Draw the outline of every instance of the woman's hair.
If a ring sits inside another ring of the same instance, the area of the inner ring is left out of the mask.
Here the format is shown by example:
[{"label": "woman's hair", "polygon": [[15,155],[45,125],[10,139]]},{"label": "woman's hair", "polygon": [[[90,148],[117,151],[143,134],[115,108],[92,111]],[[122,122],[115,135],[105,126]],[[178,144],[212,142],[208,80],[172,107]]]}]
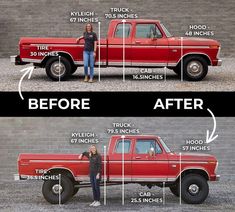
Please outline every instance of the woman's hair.
[{"label": "woman's hair", "polygon": [[87,26],[90,25],[91,27],[91,33],[93,31],[93,27],[91,23],[87,23],[85,26],[84,32],[87,32]]},{"label": "woman's hair", "polygon": [[96,153],[94,154],[99,154],[96,146],[95,145],[91,145],[89,150],[89,153],[92,154],[93,154],[90,149],[91,149],[91,147],[95,147]]}]

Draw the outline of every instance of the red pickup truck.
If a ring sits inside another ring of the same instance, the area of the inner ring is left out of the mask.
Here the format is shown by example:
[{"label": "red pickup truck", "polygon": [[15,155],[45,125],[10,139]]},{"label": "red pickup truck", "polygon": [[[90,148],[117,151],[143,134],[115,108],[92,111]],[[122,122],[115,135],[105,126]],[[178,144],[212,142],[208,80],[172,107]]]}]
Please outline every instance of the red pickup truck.
[{"label": "red pickup truck", "polygon": [[[103,67],[123,67],[123,47],[125,52],[125,67],[149,67],[153,68],[162,67],[166,67],[173,70],[177,74],[181,76],[182,72],[184,80],[189,80],[198,81],[203,79],[207,74],[208,70],[208,66],[220,66],[223,62],[219,58],[219,54],[221,46],[219,42],[215,40],[202,38],[191,38],[187,37],[181,38],[172,36],[163,24],[156,20],[134,19],[126,21],[124,26],[122,20],[112,20],[109,26],[107,38],[98,40],[98,53],[100,51],[96,58],[96,65]],[[31,63],[39,67],[45,67],[48,77],[53,80],[63,80],[76,71],[77,67],[83,65],[83,54],[84,38],[77,42],[75,38],[30,38],[25,37],[20,39],[19,44],[19,55],[11,56],[11,61],[17,65],[21,65]],[[123,35],[125,32],[125,40],[124,38],[125,48],[123,44]]]},{"label": "red pickup truck", "polygon": [[[214,181],[219,180],[219,175],[216,174],[218,162],[214,156],[205,154],[190,154],[192,153],[183,154],[175,153],[170,150],[160,137],[151,135],[131,135],[121,136],[117,135],[111,137],[108,150],[106,155],[102,155],[102,186],[104,182],[108,186],[121,184],[134,183],[149,187],[156,186],[162,187],[163,184],[171,190],[174,195],[180,196],[180,190],[182,199],[187,203],[195,204],[202,203],[207,197],[209,192],[208,181]],[[15,180],[40,179],[44,180],[42,191],[45,199],[52,204],[57,204],[59,200],[58,196],[60,195],[61,203],[68,201],[72,196],[76,194],[79,188],[90,186],[88,175],[89,173],[89,162],[85,157],[79,161],[79,154],[20,154],[18,158],[18,172],[20,173],[15,175]]]}]

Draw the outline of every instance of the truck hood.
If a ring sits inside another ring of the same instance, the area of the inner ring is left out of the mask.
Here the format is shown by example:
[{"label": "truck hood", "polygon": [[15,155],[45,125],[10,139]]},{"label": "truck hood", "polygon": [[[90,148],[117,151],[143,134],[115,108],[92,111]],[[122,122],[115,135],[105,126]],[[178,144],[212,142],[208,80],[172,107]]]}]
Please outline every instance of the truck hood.
[{"label": "truck hood", "polygon": [[[217,161],[216,157],[212,155],[208,154],[198,153],[182,153],[181,156],[181,160],[184,161]],[[170,153],[169,156],[170,161],[171,159],[176,160],[180,160],[180,154],[178,153]]]},{"label": "truck hood", "polygon": [[[217,40],[205,38],[191,37],[183,37],[183,45],[186,46],[220,46],[220,44]],[[169,38],[169,45],[177,43],[179,45],[181,45],[181,37],[171,37],[173,38]]]},{"label": "truck hood", "polygon": [[79,154],[43,154],[27,153],[23,153],[19,155],[18,160],[22,161],[37,160],[78,160],[78,158]]}]

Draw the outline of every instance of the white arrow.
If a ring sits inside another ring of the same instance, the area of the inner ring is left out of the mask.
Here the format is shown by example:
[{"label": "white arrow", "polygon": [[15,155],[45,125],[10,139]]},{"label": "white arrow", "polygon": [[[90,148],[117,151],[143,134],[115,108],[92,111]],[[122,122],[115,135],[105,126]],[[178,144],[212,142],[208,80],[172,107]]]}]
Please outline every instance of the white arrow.
[{"label": "white arrow", "polygon": [[216,120],[214,115],[210,109],[208,107],[207,109],[210,113],[213,119],[214,125],[213,130],[210,136],[209,135],[209,130],[207,130],[206,141],[206,143],[209,143],[216,139],[218,136],[219,135],[215,135],[214,137],[214,135],[216,128]]},{"label": "white arrow", "polygon": [[28,79],[30,79],[33,71],[34,69],[34,68],[32,65],[31,67],[27,67],[27,68],[20,70],[20,72],[24,72],[24,73],[21,78],[18,85],[18,91],[20,96],[23,101],[24,99],[23,95],[22,97],[21,88],[21,84],[25,76],[28,74]]}]

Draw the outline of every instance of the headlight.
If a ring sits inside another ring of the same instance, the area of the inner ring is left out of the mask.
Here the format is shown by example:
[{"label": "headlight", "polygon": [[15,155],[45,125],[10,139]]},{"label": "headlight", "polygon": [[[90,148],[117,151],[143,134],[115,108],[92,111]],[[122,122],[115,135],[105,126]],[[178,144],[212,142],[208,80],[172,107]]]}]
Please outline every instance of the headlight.
[{"label": "headlight", "polygon": [[219,46],[217,54],[217,59],[221,58],[220,57],[221,46]]},{"label": "headlight", "polygon": [[218,160],[215,167],[215,174],[217,172],[218,166]]}]

